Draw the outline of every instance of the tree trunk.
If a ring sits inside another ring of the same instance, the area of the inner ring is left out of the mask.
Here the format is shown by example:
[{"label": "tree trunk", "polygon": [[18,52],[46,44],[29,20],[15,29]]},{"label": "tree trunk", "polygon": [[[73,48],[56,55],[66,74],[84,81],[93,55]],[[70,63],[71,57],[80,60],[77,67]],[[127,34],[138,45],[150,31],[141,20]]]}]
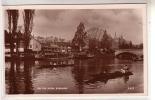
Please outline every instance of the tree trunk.
[{"label": "tree trunk", "polygon": [[11,35],[10,46],[10,52],[12,58],[14,53],[14,48],[13,37]]}]

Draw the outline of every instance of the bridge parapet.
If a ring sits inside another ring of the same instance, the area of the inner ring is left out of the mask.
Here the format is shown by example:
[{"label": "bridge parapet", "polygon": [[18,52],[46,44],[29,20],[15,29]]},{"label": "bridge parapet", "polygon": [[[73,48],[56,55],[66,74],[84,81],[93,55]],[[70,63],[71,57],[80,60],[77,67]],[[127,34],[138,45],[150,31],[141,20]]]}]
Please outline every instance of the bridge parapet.
[{"label": "bridge parapet", "polygon": [[119,49],[121,50],[116,50],[115,52],[115,56],[116,56],[123,53],[129,53],[139,56],[139,55],[143,55],[143,50],[135,49]]}]

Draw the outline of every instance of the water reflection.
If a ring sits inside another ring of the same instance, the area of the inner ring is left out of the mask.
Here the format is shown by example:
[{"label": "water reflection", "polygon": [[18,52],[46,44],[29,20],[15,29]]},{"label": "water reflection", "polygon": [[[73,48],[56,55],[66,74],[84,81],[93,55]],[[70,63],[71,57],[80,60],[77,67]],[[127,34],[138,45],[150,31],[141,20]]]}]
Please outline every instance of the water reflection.
[{"label": "water reflection", "polygon": [[[133,62],[125,60],[111,59],[103,59],[93,58],[95,59],[79,60],[77,59],[73,62],[75,62],[75,66],[70,66],[51,68],[45,67],[35,63],[34,61],[24,60],[26,61],[18,61],[20,60],[6,62],[6,92],[9,94],[31,94],[35,93],[44,94],[57,94],[63,93],[68,94],[77,93],[81,94],[86,93],[129,93],[127,92],[136,93],[142,93],[143,91],[143,62]],[[130,68],[131,71],[127,74],[124,74],[120,73],[120,69],[123,64],[127,64]],[[66,90],[58,90],[52,88],[65,87],[68,89]],[[134,86],[136,90],[129,91],[128,88],[130,86]],[[49,90],[38,90],[38,88],[51,89]]]},{"label": "water reflection", "polygon": [[94,83],[98,82],[98,81],[106,83],[105,84],[109,81],[107,80],[114,79],[118,78],[123,77],[123,78],[126,84],[129,79],[129,76],[134,74],[131,72],[129,72],[123,73],[119,71],[114,71],[116,72],[110,73],[106,72],[94,75],[93,75],[91,79],[86,81],[85,83],[89,84],[90,83]]},{"label": "water reflection", "polygon": [[8,94],[17,94],[21,93],[26,94],[30,94],[34,93],[32,85],[32,63],[31,61],[27,61],[27,60],[23,62],[22,62],[18,60],[13,60],[9,62],[6,63],[10,63],[10,69],[9,66],[5,66],[9,68],[6,69],[6,84],[9,89]]},{"label": "water reflection", "polygon": [[24,77],[25,89],[24,93],[27,94],[31,94],[35,91],[33,91],[32,82],[32,66],[33,62],[25,60],[24,63]]},{"label": "water reflection", "polygon": [[81,61],[83,60],[76,60],[75,63],[75,65],[72,72],[73,72],[74,76],[73,74],[75,81],[76,79],[76,84],[79,95],[80,94],[84,93],[84,77],[86,70],[86,68],[82,66],[85,66],[84,62]]},{"label": "water reflection", "polygon": [[15,62],[11,62],[11,66],[9,74],[9,84],[10,88],[9,86],[9,92],[10,94],[14,94],[18,93],[17,88],[16,80],[15,71],[15,67],[14,69],[15,65]]}]

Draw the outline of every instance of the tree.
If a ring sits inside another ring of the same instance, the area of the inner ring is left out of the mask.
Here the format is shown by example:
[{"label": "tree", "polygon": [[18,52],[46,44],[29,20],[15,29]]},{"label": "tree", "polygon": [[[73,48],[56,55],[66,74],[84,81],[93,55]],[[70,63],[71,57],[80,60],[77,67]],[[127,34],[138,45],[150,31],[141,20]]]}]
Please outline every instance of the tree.
[{"label": "tree", "polygon": [[139,49],[143,49],[143,43],[140,43],[139,45]]},{"label": "tree", "polygon": [[126,40],[121,36],[119,39],[119,49],[132,49],[133,47],[132,41],[128,41]]},{"label": "tree", "polygon": [[54,37],[54,43],[60,42],[58,41],[60,40],[56,37]]},{"label": "tree", "polygon": [[28,50],[28,48],[30,40],[32,30],[33,24],[33,22],[34,10],[27,9],[25,10],[24,11],[23,15],[24,19],[23,17],[24,21],[24,38],[25,36],[24,43],[25,43],[24,50],[25,54]]},{"label": "tree", "polygon": [[72,45],[73,49],[80,51],[81,51],[84,46],[86,46],[87,42],[88,42],[87,39],[87,32],[85,32],[85,28],[84,23],[82,23],[82,22],[78,25],[77,30],[74,37],[72,41]]},{"label": "tree", "polygon": [[[18,19],[19,14],[18,10],[7,10],[8,16],[8,23],[9,27],[8,25],[9,30],[9,34],[10,38],[9,36],[10,40],[10,47],[11,57],[13,55],[14,49],[14,43],[15,41],[17,45],[17,42],[15,40],[17,36],[17,31],[16,33],[17,29]],[[17,54],[18,52],[18,48],[16,48]]]},{"label": "tree", "polygon": [[129,44],[129,49],[132,49],[133,47],[132,41],[130,41]]},{"label": "tree", "polygon": [[5,42],[5,44],[10,43],[10,35],[7,30],[4,30]]},{"label": "tree", "polygon": [[97,47],[98,47],[98,43],[99,41],[98,40],[94,38],[90,38],[89,41],[89,50],[93,52],[95,52]]}]

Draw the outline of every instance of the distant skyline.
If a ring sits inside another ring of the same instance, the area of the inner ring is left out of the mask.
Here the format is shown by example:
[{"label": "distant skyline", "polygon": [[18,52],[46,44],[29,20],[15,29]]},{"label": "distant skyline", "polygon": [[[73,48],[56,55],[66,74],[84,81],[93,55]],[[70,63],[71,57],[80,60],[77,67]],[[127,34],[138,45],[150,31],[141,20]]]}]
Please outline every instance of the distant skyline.
[{"label": "distant skyline", "polygon": [[[76,29],[80,22],[83,22],[85,25],[86,31],[90,29],[90,28],[97,27],[108,30],[107,31],[107,33],[112,34],[110,35],[114,36],[116,31],[117,36],[121,36],[121,35],[127,40],[131,40],[134,44],[138,44],[143,42],[143,34],[142,11],[139,9],[92,9],[86,10],[88,9],[78,9],[74,10],[68,9],[70,10],[35,10],[34,22],[32,34],[36,36],[44,36],[42,37],[50,36],[54,36],[63,38],[67,40],[71,40],[73,38],[76,31]],[[23,18],[21,10],[20,12],[19,22],[18,26],[23,26]],[[5,15],[5,29],[8,29],[7,14],[6,12]]]}]

